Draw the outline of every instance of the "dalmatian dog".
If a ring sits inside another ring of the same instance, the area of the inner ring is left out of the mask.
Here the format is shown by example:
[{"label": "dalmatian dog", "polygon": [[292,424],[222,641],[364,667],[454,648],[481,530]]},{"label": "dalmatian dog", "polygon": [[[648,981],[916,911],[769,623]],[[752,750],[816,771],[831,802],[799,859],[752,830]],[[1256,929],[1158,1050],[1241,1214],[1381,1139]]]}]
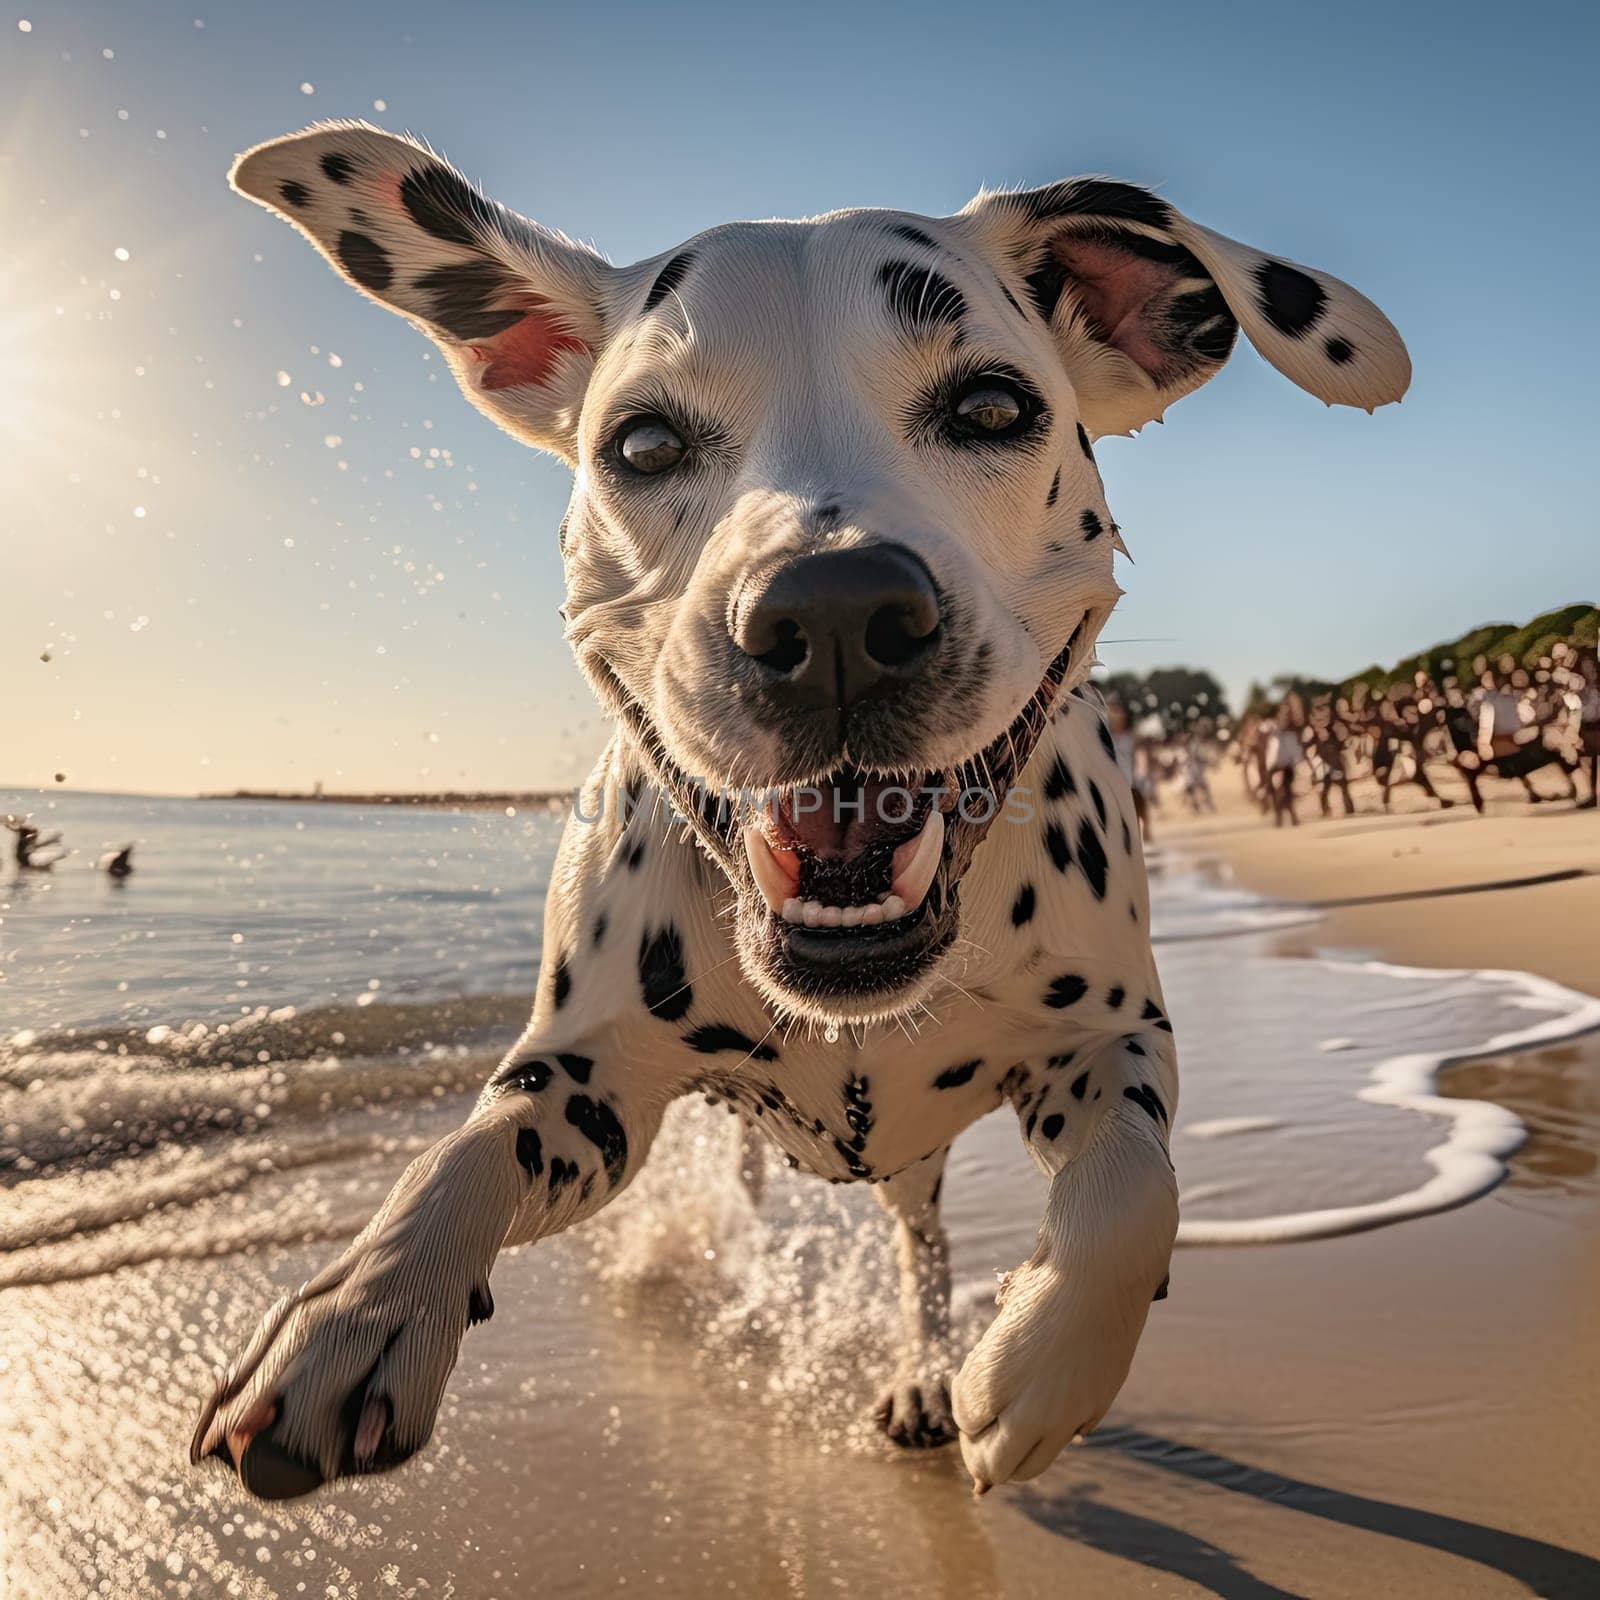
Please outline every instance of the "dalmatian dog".
[{"label": "dalmatian dog", "polygon": [[[1224,238],[1138,186],[1092,177],[979,197],[943,219],[874,209],[716,227],[663,255],[625,268],[490,201],[422,143],[352,123],[324,125],[254,148],[233,169],[236,189],[292,222],[354,286],[432,338],[470,401],[505,429],[571,465],[574,489],[562,527],[566,635],[615,728],[566,829],[547,905],[542,972],[531,1022],[461,1128],[414,1161],[353,1245],[272,1310],[203,1409],[191,1456],[222,1458],[259,1497],[292,1497],[337,1477],[392,1469],[424,1446],[465,1330],[493,1313],[489,1276],[499,1250],[569,1229],[616,1198],[642,1168],[669,1104],[694,1091],[733,1104],[757,1139],[811,1174],[872,1183],[897,1232],[904,1312],[896,1377],[875,1415],[900,1446],[958,1444],[977,1491],[1036,1475],[1107,1412],[1127,1374],[1152,1301],[1164,1294],[1179,1205],[1167,1144],[1178,1092],[1174,1042],[1149,942],[1147,886],[1129,787],[1087,675],[1114,601],[1117,535],[1092,441],[1136,430],[1219,371],[1241,330],[1267,362],[1321,400],[1372,408],[1405,392],[1410,361],[1392,324],[1345,282]],[[996,1317],[962,1362],[950,1348],[941,1176],[953,1138],[1004,1102],[1048,1185],[1036,1251],[1003,1280]]]}]

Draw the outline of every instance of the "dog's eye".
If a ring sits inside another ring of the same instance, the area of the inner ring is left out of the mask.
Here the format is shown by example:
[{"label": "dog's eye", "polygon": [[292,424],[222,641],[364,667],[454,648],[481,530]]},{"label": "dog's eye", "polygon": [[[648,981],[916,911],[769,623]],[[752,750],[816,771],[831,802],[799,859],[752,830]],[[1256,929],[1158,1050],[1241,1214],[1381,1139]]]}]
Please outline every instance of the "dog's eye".
[{"label": "dog's eye", "polygon": [[970,436],[996,436],[1011,432],[1024,418],[1028,409],[1026,397],[1010,383],[996,378],[982,378],[966,385],[955,397],[951,410],[951,421],[957,430]]},{"label": "dog's eye", "polygon": [[670,424],[658,417],[636,417],[625,423],[616,436],[615,448],[618,455],[634,470],[643,474],[658,474],[678,464],[686,452],[686,445],[680,434]]}]

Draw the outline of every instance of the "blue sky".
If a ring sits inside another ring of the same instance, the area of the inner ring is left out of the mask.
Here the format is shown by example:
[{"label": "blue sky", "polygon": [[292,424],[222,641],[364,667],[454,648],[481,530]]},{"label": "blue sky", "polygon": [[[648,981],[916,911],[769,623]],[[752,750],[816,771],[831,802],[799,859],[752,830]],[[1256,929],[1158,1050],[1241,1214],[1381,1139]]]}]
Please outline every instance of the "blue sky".
[{"label": "blue sky", "polygon": [[979,188],[1102,171],[1155,186],[1199,222],[1348,279],[1381,304],[1409,341],[1417,375],[1408,399],[1373,416],[1323,409],[1242,349],[1219,378],[1138,438],[1101,446],[1109,497],[1135,558],[1102,655],[1112,667],[1206,664],[1233,690],[1284,668],[1336,675],[1500,616],[1513,619],[1600,591],[1590,393],[1596,365],[1595,10],[1578,5],[848,6],[433,4],[16,4],[0,32],[0,446],[9,487],[0,505],[1,782],[189,792],[238,786],[513,787],[572,781],[597,749],[603,729],[559,639],[556,528],[567,493],[564,469],[500,435],[465,404],[423,338],[353,295],[291,230],[227,192],[223,174],[236,150],[321,117],[357,116],[424,135],[504,202],[631,261],[722,220],[880,203],[939,215]]}]

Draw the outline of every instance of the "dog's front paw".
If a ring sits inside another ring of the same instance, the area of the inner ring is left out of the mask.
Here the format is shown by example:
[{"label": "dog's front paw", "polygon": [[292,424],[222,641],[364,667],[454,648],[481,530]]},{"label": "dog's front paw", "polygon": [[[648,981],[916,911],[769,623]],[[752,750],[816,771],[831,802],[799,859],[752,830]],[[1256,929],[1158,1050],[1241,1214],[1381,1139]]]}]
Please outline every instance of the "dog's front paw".
[{"label": "dog's front paw", "polygon": [[962,1455],[979,1495],[1004,1482],[1032,1478],[1042,1473],[1072,1439],[1098,1425],[1126,1379],[1151,1297],[1146,1287],[1140,1304],[1120,1295],[1107,1302],[1105,1285],[1096,1286],[1091,1304],[1060,1268],[1037,1258],[1008,1276],[998,1317],[967,1358],[952,1387],[953,1414],[960,1429]]},{"label": "dog's front paw", "polygon": [[873,1412],[873,1420],[892,1443],[903,1448],[936,1448],[952,1442],[958,1433],[951,1407],[949,1384],[946,1377],[923,1374],[900,1377],[885,1390]]},{"label": "dog's front paw", "polygon": [[386,1471],[399,1466],[426,1443],[465,1328],[493,1313],[486,1282],[467,1283],[459,1262],[431,1261],[424,1275],[404,1253],[386,1247],[382,1233],[357,1242],[317,1278],[277,1303],[264,1319],[242,1359],[222,1377],[203,1410],[189,1449],[193,1463],[213,1456],[234,1465],[245,1488],[262,1499],[291,1499],[337,1477]]}]

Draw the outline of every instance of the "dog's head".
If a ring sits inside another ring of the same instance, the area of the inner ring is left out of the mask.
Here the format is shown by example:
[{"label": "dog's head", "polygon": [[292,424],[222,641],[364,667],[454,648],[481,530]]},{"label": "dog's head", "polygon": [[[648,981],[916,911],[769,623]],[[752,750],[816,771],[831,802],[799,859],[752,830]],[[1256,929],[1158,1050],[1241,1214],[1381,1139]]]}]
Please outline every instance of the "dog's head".
[{"label": "dog's head", "polygon": [[1117,538],[1091,448],[1094,437],[1137,429],[1219,370],[1241,329],[1270,363],[1320,399],[1372,408],[1404,393],[1410,366],[1399,336],[1378,310],[1346,284],[1200,228],[1147,190],[1098,178],[984,196],[942,220],[876,210],[714,228],[664,256],[624,268],[489,201],[423,145],[354,124],[321,127],[256,148],[235,166],[236,188],[293,221],[355,286],[412,321],[439,345],[468,398],[507,430],[571,463],[576,485],[561,535],[568,585],[566,630],[586,673],[736,889],[738,945],[747,976],[779,1006],[850,1021],[899,1012],[923,995],[961,927],[960,879],[1061,694],[1083,679],[1118,591],[1112,568]]}]

